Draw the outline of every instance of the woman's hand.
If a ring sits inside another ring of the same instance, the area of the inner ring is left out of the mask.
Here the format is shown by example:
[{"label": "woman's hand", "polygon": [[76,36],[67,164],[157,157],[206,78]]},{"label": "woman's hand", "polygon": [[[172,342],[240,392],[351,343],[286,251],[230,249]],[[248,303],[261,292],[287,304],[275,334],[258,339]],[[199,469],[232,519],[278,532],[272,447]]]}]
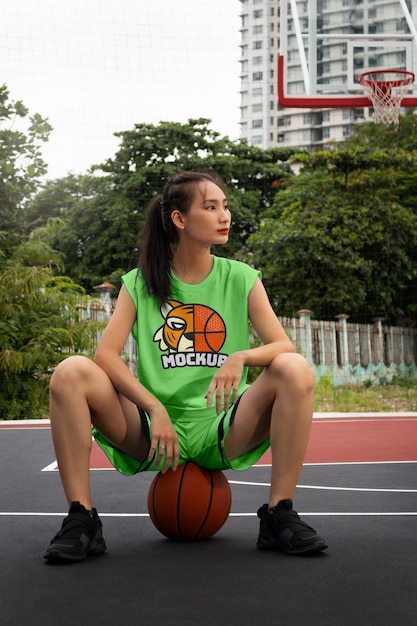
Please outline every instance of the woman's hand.
[{"label": "woman's hand", "polygon": [[165,408],[161,405],[156,409],[150,410],[151,430],[152,437],[148,457],[150,463],[155,456],[153,465],[157,468],[165,456],[165,461],[161,470],[164,474],[171,466],[174,472],[178,465],[180,453],[177,434],[170,418]]},{"label": "woman's hand", "polygon": [[215,397],[216,413],[220,414],[222,410],[222,404],[224,408],[224,412],[228,411],[232,395],[232,403],[236,403],[238,396],[238,391],[244,366],[244,356],[243,352],[237,352],[229,356],[213,377],[206,395],[208,409],[212,406],[213,394]]}]

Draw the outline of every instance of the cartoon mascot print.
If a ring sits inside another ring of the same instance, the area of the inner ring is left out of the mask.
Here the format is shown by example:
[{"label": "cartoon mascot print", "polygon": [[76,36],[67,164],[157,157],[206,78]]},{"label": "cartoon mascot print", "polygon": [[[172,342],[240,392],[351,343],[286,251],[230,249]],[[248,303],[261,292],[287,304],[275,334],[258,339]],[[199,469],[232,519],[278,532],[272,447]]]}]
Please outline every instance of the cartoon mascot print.
[{"label": "cartoon mascot print", "polygon": [[[158,343],[161,351],[168,351],[171,358],[162,358],[164,367],[169,367],[181,365],[207,365],[218,368],[225,359],[227,355],[220,355],[219,352],[223,345],[226,337],[226,329],[223,319],[216,311],[207,306],[199,304],[184,304],[174,300],[170,300],[161,307],[161,314],[164,319],[164,324],[155,332],[153,340]],[[173,356],[189,354],[188,358],[172,358]]]}]

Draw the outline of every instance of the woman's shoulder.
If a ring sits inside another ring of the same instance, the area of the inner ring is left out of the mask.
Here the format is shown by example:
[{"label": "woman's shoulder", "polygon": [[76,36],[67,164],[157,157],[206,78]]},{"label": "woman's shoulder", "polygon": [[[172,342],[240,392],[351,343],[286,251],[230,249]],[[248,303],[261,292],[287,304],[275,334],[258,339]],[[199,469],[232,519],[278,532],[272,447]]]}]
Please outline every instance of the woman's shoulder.
[{"label": "woman's shoulder", "polygon": [[253,276],[257,276],[261,277],[261,272],[257,269],[249,265],[248,263],[241,261],[224,257],[216,257],[216,262],[221,270],[240,275]]},{"label": "woman's shoulder", "polygon": [[137,291],[139,285],[143,285],[144,282],[140,268],[134,268],[125,274],[121,276],[122,283],[127,289],[131,294],[133,290]]}]

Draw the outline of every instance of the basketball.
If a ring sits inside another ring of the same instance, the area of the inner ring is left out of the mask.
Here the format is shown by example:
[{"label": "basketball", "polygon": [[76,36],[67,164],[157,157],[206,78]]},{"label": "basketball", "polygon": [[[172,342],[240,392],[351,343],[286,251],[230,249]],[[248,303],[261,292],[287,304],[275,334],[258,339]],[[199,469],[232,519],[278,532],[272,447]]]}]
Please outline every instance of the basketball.
[{"label": "basketball", "polygon": [[194,339],[196,351],[211,352],[218,352],[221,348],[225,340],[226,332],[225,326],[221,317],[212,309],[206,306],[200,305],[194,305]]},{"label": "basketball", "polygon": [[231,508],[231,490],[227,479],[221,470],[210,470],[199,466],[191,461],[179,466],[175,472],[168,470],[164,475],[160,472],[156,475],[150,486],[148,494],[148,510],[153,524],[162,534],[171,539],[186,541],[197,541],[207,539],[212,536],[223,526],[227,519]]}]

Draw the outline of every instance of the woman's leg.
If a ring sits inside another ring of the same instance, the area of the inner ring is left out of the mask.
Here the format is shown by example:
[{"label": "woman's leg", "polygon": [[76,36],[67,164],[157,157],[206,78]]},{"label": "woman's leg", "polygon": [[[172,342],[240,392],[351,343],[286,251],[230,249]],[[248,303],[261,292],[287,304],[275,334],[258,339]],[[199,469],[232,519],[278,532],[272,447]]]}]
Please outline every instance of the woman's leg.
[{"label": "woman's leg", "polygon": [[273,508],[280,500],[293,499],[298,479],[301,471],[308,442],[313,412],[314,377],[311,368],[302,356],[294,353],[286,353],[276,357],[245,393],[240,402],[232,425],[225,441],[225,447],[228,458],[233,459],[253,449],[270,436],[272,459],[271,483],[269,506]]},{"label": "woman's leg", "polygon": [[51,378],[50,387],[50,415],[52,436],[62,483],[68,503],[77,501],[88,509],[92,508],[89,471],[89,465],[92,442],[91,426],[92,422],[109,441],[136,458],[143,458],[147,455],[148,443],[143,436],[138,411],[134,404],[119,396],[105,372],[89,359],[81,356],[73,356],[60,363]]},{"label": "woman's leg", "polygon": [[92,361],[83,356],[73,356],[65,360],[56,369],[50,381],[50,414],[52,435],[62,483],[69,506],[68,516],[64,519],[61,528],[52,540],[44,556],[47,561],[55,563],[81,561],[93,554],[101,554],[106,550],[101,521],[91,501],[89,463],[92,443],[91,424],[96,425],[105,437],[112,443],[132,456],[141,459],[146,457],[149,444],[142,432],[140,419],[137,407],[117,393],[105,372]]},{"label": "woman's leg", "polygon": [[319,552],[327,548],[325,540],[317,534],[315,530],[303,521],[293,509],[292,502],[304,459],[309,437],[313,408],[314,377],[311,369],[303,357],[294,353],[278,355],[243,396],[236,411],[235,419],[225,439],[225,450],[230,460],[254,449],[270,435],[272,458],[271,481],[269,503],[259,507],[260,528],[257,544],[258,549],[279,550],[288,554],[297,555]]}]

